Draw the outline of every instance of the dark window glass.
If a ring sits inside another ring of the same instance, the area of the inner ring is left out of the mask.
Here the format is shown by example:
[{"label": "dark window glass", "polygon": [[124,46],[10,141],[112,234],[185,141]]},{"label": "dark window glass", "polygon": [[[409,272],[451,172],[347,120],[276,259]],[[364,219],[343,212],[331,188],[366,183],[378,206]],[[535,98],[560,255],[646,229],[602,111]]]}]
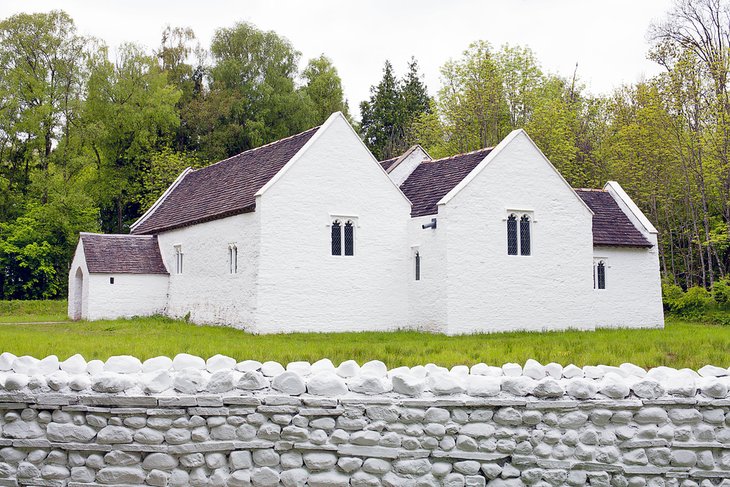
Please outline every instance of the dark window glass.
[{"label": "dark window glass", "polygon": [[520,222],[520,251],[521,255],[530,255],[530,218],[526,215],[522,215]]},{"label": "dark window glass", "polygon": [[110,277],[110,284],[114,284],[115,283],[115,279],[114,277]]},{"label": "dark window glass", "polygon": [[354,255],[354,227],[352,222],[348,221],[345,225],[344,232],[344,239],[345,255],[350,256]]},{"label": "dark window glass", "polygon": [[415,280],[420,280],[420,270],[421,262],[420,253],[416,251],[415,258]]},{"label": "dark window glass", "polygon": [[598,263],[597,268],[597,277],[598,289],[605,289],[606,280],[605,269],[605,263],[602,261]]},{"label": "dark window glass", "polygon": [[342,255],[341,242],[342,242],[341,231],[341,226],[339,221],[335,221],[332,225],[331,230],[331,247],[332,255]]},{"label": "dark window glass", "polygon": [[517,255],[518,251],[517,234],[517,223],[515,215],[510,215],[507,220],[507,235],[508,255]]}]

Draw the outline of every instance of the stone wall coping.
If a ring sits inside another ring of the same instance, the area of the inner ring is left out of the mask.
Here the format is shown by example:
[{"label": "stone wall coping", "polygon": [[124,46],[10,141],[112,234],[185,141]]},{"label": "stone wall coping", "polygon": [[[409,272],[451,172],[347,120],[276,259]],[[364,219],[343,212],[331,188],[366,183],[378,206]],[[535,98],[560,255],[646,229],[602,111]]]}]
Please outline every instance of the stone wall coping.
[{"label": "stone wall coping", "polygon": [[21,408],[23,403],[31,402],[38,405],[92,407],[106,406],[150,408],[191,407],[202,408],[194,414],[218,414],[204,409],[234,406],[264,406],[272,412],[286,413],[288,408],[306,407],[301,414],[312,416],[334,414],[329,408],[339,405],[397,405],[415,407],[437,404],[441,406],[525,406],[540,409],[568,409],[585,406],[587,400],[599,404],[604,400],[606,408],[640,408],[647,405],[688,404],[727,405],[730,401],[730,368],[707,365],[698,370],[658,367],[648,370],[626,363],[617,367],[601,365],[580,367],[553,363],[544,365],[531,359],[524,364],[508,363],[497,367],[484,364],[454,366],[450,369],[433,364],[388,369],[383,362],[375,360],[362,364],[349,360],[335,366],[328,358],[313,362],[292,362],[286,365],[275,362],[239,361],[219,354],[207,359],[187,354],[141,360],[131,356],[114,356],[105,361],[88,360],[77,354],[63,361],[52,355],[41,359],[4,352],[0,356],[0,409]]}]

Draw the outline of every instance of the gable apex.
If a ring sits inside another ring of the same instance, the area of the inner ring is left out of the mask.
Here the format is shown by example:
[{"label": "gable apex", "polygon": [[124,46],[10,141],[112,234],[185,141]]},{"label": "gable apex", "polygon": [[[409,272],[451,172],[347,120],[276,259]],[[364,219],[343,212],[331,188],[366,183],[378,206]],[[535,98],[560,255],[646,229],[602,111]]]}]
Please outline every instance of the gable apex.
[{"label": "gable apex", "polygon": [[410,207],[411,202],[401,190],[391,179],[354,129],[342,112],[337,111],[331,114],[325,122],[319,127],[317,131],[297,153],[263,186],[254,195],[257,200],[261,196],[280,180],[298,161],[331,127],[338,123],[344,123],[348,131],[356,142],[364,151],[370,159],[380,170],[385,177],[407,203]]},{"label": "gable apex", "polygon": [[560,179],[564,185],[573,195],[576,200],[592,215],[594,214],[590,207],[583,200],[533,141],[524,129],[520,128],[513,131],[509,134],[492,149],[486,156],[467,176],[441,199],[437,204],[442,205],[446,204],[460,192],[488,165],[515,140],[520,137],[524,137],[552,170]]}]

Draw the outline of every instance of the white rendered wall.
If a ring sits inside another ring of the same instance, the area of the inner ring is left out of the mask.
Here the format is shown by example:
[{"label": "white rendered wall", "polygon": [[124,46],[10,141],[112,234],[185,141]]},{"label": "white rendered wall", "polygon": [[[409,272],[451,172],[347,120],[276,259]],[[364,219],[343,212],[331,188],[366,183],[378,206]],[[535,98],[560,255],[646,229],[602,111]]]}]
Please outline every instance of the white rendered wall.
[{"label": "white rendered wall", "polygon": [[[169,299],[167,312],[170,316],[180,318],[190,313],[190,318],[194,323],[227,325],[252,331],[256,304],[256,289],[257,259],[259,246],[258,213],[242,214],[161,233],[158,238],[162,255],[170,274]],[[238,272],[232,275],[229,270],[229,244],[237,244],[238,254]],[[183,256],[183,274],[176,274],[175,245],[181,245]]]},{"label": "white rendered wall", "polygon": [[[261,217],[261,247],[257,310],[257,332],[266,333],[311,331],[336,332],[404,328],[408,323],[408,281],[411,276],[408,230],[410,204],[381,168],[341,116],[334,116],[314,137],[300,155],[257,199],[256,213]],[[352,217],[356,222],[354,256],[331,256],[331,220],[336,217],[344,221]]]},{"label": "white rendered wall", "polygon": [[396,185],[399,186],[403,183],[423,160],[430,159],[428,155],[420,146],[416,146],[413,151],[392,170],[389,175]]},{"label": "white rendered wall", "polygon": [[[409,236],[411,248],[411,268],[409,282],[409,327],[434,332],[445,332],[447,321],[446,288],[447,257],[446,252],[446,232],[445,221],[437,220],[437,229],[423,229],[421,225],[431,223],[433,216],[411,218],[409,225]],[[420,281],[415,281],[415,254],[418,250],[421,260]]]},{"label": "white rendered wall", "polygon": [[[163,274],[103,274],[95,273],[88,276],[89,287],[86,319],[91,320],[125,318],[136,316],[147,316],[164,313],[167,301],[168,281],[168,276]],[[113,276],[114,284],[109,283]]]},{"label": "white rendered wall", "polygon": [[[68,317],[71,319],[88,319],[89,274],[85,259],[83,245],[80,238],[69,272],[68,288],[69,292],[68,299]],[[80,268],[83,278],[80,296],[76,284],[76,275]],[[80,316],[76,316],[76,308],[79,299],[80,300],[81,310]]]},{"label": "white rendered wall", "polygon": [[649,248],[594,247],[594,261],[604,260],[606,265],[606,289],[594,289],[596,327],[621,327],[631,328],[654,327],[663,327],[664,322],[657,250],[656,246]]},{"label": "white rendered wall", "polygon": [[663,327],[664,323],[657,232],[655,228],[617,182],[611,181],[606,184],[604,188],[614,199],[633,224],[653,246],[649,249],[596,247],[594,251],[595,258],[608,258],[608,265],[605,290],[599,290],[596,294],[596,315],[599,319],[598,326],[607,327]]},{"label": "white rendered wall", "polygon": [[[595,324],[592,314],[592,213],[544,158],[525,133],[521,132],[511,139],[467,185],[444,205],[439,205],[439,225],[448,228],[447,255],[448,334],[524,330],[593,329]],[[532,213],[531,256],[507,255],[506,217],[512,211],[521,216],[524,210]]]}]

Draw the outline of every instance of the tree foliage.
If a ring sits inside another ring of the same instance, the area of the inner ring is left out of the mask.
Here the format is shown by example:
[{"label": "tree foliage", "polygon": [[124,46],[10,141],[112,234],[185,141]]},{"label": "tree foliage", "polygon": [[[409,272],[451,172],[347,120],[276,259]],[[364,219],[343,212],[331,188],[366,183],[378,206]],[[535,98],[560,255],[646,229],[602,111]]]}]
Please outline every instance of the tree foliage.
[{"label": "tree foliage", "polygon": [[402,79],[397,79],[390,62],[386,61],[383,70],[383,77],[377,85],[371,87],[371,95],[369,101],[363,101],[360,106],[361,116],[361,135],[374,155],[381,160],[390,158],[400,154],[416,141],[417,136],[414,131],[414,124],[419,117],[430,112],[431,105],[427,90],[418,71],[418,65],[416,59],[411,59],[407,75]]},{"label": "tree foliage", "polygon": [[209,53],[198,44],[191,28],[169,26],[163,30],[159,48],[152,52],[133,44],[125,44],[112,51],[102,41],[78,35],[73,20],[63,11],[16,15],[0,21],[0,299],[54,298],[66,294],[68,268],[80,231],[128,232],[129,226],[185,168],[200,166],[320,124],[333,110],[347,111],[341,82],[334,66],[325,56],[312,60],[301,74],[298,69],[299,54],[285,38],[244,23],[216,31]]}]

